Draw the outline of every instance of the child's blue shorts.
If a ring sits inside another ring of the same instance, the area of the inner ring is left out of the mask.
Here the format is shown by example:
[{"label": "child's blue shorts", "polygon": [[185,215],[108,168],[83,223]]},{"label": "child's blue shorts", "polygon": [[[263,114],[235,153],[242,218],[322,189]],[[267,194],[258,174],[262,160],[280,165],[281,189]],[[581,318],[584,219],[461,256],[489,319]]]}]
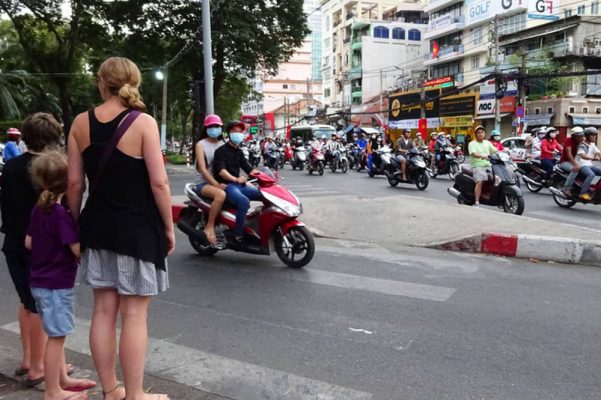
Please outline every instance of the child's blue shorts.
[{"label": "child's blue shorts", "polygon": [[73,288],[65,289],[49,289],[32,287],[31,291],[36,303],[37,310],[43,322],[43,326],[45,331],[49,337],[64,337],[74,332],[74,292]]}]

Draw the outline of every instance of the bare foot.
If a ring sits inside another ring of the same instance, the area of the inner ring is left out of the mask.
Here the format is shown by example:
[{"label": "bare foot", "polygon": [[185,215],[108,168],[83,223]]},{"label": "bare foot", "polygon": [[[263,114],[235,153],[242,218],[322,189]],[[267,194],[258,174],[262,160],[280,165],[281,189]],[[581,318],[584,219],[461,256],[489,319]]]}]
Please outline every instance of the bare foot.
[{"label": "bare foot", "polygon": [[215,244],[217,242],[216,235],[214,229],[209,229],[207,227],[204,231],[205,235],[206,235],[207,239],[211,244]]},{"label": "bare foot", "polygon": [[125,399],[126,395],[124,387],[120,386],[117,387],[113,390],[105,394],[103,392],[103,400],[121,400]]},{"label": "bare foot", "polygon": [[170,400],[170,398],[165,394],[155,394],[145,393],[144,396],[144,400]]},{"label": "bare foot", "polygon": [[96,386],[96,382],[92,380],[88,379],[67,378],[65,381],[61,382],[61,386],[65,391],[79,392],[87,390],[92,388]]},{"label": "bare foot", "polygon": [[86,400],[89,398],[85,392],[81,392],[77,393],[77,392],[66,391],[62,390],[62,391],[52,394],[52,396],[46,391],[44,395],[44,400]]}]

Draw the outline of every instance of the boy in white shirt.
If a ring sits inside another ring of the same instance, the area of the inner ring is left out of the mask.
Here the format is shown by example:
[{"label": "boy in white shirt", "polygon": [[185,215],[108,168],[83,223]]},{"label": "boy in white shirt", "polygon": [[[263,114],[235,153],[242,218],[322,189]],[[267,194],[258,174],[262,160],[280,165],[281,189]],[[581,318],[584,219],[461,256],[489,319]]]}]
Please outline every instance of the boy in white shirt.
[{"label": "boy in white shirt", "polygon": [[593,127],[589,127],[584,130],[585,140],[579,146],[577,152],[577,160],[581,166],[580,172],[586,176],[581,188],[580,199],[587,201],[591,201],[592,199],[589,193],[590,186],[595,176],[601,176],[601,167],[593,164],[593,160],[601,160],[601,153],[596,146],[597,135],[598,133],[597,129]]}]

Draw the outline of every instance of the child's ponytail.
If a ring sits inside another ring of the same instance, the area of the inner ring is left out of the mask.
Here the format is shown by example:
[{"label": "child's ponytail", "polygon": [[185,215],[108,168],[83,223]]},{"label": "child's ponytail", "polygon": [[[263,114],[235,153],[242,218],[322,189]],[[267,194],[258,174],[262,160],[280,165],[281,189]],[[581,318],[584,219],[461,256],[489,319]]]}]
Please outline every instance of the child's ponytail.
[{"label": "child's ponytail", "polygon": [[60,195],[66,192],[68,183],[67,176],[67,162],[64,153],[57,151],[48,151],[43,153],[32,162],[31,169],[31,174],[34,182],[43,190],[39,196],[37,205],[45,211],[49,212],[53,207]]}]

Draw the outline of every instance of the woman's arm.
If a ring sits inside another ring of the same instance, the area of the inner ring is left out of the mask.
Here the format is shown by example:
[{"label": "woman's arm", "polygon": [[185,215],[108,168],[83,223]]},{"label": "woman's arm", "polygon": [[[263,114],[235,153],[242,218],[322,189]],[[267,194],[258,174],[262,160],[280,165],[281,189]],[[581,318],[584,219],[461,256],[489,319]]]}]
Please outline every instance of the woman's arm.
[{"label": "woman's arm", "polygon": [[74,121],[69,135],[67,152],[68,156],[68,179],[67,200],[69,208],[75,222],[79,219],[81,208],[83,195],[85,188],[85,175],[83,165],[83,161],[77,138],[80,133],[80,129],[82,122],[82,118],[80,114]]},{"label": "woman's arm", "polygon": [[161,150],[159,130],[156,121],[150,116],[146,114],[142,114],[139,118],[138,128],[142,133],[142,153],[148,171],[151,189],[154,195],[154,199],[162,219],[164,225],[168,243],[168,253],[171,254],[175,248],[175,237],[172,212],[171,196],[169,184]]},{"label": "woman's arm", "polygon": [[221,186],[213,176],[211,172],[207,168],[205,159],[204,148],[202,144],[199,141],[196,145],[196,150],[197,166],[200,173],[212,186],[221,187]]}]

